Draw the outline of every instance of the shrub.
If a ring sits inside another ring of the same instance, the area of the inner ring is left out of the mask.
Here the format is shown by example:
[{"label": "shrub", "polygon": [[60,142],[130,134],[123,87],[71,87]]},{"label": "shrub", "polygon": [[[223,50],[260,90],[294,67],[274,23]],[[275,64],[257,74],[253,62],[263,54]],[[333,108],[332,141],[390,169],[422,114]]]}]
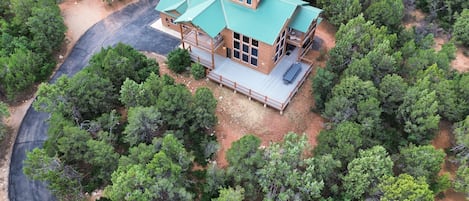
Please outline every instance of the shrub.
[{"label": "shrub", "polygon": [[170,70],[176,73],[180,73],[184,71],[187,67],[189,67],[191,62],[189,53],[187,50],[178,48],[170,52],[168,55],[167,61],[168,67]]},{"label": "shrub", "polygon": [[193,63],[191,67],[191,74],[193,75],[194,79],[198,80],[201,79],[205,77],[205,67],[203,66],[199,63]]},{"label": "shrub", "polygon": [[464,9],[464,10],[458,18],[457,18],[455,23],[453,27],[453,32],[454,36],[457,41],[463,43],[461,44],[469,48],[469,9]]}]

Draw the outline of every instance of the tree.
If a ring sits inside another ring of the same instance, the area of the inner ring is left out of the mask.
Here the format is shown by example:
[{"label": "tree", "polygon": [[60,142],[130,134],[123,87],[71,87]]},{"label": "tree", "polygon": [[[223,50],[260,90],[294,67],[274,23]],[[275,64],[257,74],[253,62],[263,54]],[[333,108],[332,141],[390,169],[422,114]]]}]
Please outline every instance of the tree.
[{"label": "tree", "polygon": [[214,97],[210,89],[204,87],[197,89],[193,98],[193,105],[194,105],[192,110],[194,119],[193,120],[192,127],[191,125],[192,130],[205,130],[209,129],[213,127],[217,124],[218,119],[215,113],[216,111],[217,101]]},{"label": "tree", "polygon": [[258,177],[255,172],[264,165],[264,161],[262,157],[264,151],[259,148],[261,142],[260,139],[253,135],[248,134],[244,136],[237,141],[233,142],[231,148],[227,150],[226,156],[229,166],[227,170],[228,175],[232,178],[234,184],[241,186],[245,189],[245,193],[246,199],[253,199],[259,197],[258,192],[260,188],[258,181]]},{"label": "tree", "polygon": [[3,119],[9,116],[8,106],[4,103],[0,101],[0,142],[3,141],[3,140],[7,133],[7,129],[5,124],[4,123]]},{"label": "tree", "polygon": [[260,168],[257,172],[259,176],[259,184],[265,194],[264,200],[292,200],[296,199],[301,200],[311,200],[320,198],[322,189],[324,185],[323,181],[316,179],[315,170],[315,160],[305,160],[303,155],[307,146],[307,140],[305,135],[301,136],[294,133],[288,133],[284,138],[283,142],[271,144],[265,151],[265,156],[266,164]]},{"label": "tree", "polygon": [[38,62],[40,59],[37,55],[29,50],[21,48],[22,49],[15,49],[14,53],[9,56],[4,58],[0,57],[0,71],[2,72],[0,75],[0,82],[4,86],[0,87],[5,90],[8,99],[13,100],[19,92],[23,91],[32,86],[32,85],[36,80],[36,75],[39,70],[40,66]]},{"label": "tree", "polygon": [[216,199],[212,199],[212,201],[243,201],[244,199],[244,189],[241,187],[237,186],[235,189],[231,188],[226,188],[220,189],[220,193],[219,191],[220,196],[217,198]]},{"label": "tree", "polygon": [[365,130],[376,130],[380,125],[381,118],[380,120],[381,109],[379,106],[379,102],[377,99],[377,90],[371,81],[363,81],[355,76],[343,78],[333,89],[331,99],[326,103],[326,107],[324,112],[324,116],[329,119],[335,124],[346,121],[362,123]]},{"label": "tree", "polygon": [[192,200],[193,196],[186,188],[186,173],[190,168],[192,161],[191,155],[185,151],[182,145],[173,135],[169,134],[160,140],[155,140],[153,145],[140,145],[131,150],[132,157],[120,161],[118,169],[112,173],[112,185],[105,187],[105,195],[112,200],[153,200],[157,201],[174,200]]},{"label": "tree", "polygon": [[469,47],[469,9],[464,9],[457,18],[453,26],[453,33],[455,40],[459,41],[462,44],[467,47]]},{"label": "tree", "polygon": [[63,130],[64,135],[57,140],[58,155],[65,163],[70,164],[76,164],[85,159],[85,155],[88,151],[87,141],[91,139],[91,137],[89,133],[77,127],[73,126],[71,127],[64,127]]},{"label": "tree", "polygon": [[314,75],[312,83],[312,94],[314,98],[316,109],[320,111],[324,110],[325,104],[330,95],[331,91],[334,86],[334,84],[335,74],[323,68],[317,68],[316,74]]},{"label": "tree", "polygon": [[388,176],[384,178],[379,185],[379,189],[384,193],[379,200],[385,201],[400,200],[409,200],[430,201],[434,200],[433,192],[430,190],[428,185],[423,178],[415,179],[410,175],[406,174],[402,174],[397,177]]},{"label": "tree", "polygon": [[467,165],[463,165],[459,167],[456,173],[456,178],[454,181],[454,189],[455,191],[465,193],[466,198],[468,198],[469,196],[469,168]]},{"label": "tree", "polygon": [[147,58],[147,57],[130,46],[120,43],[119,43],[114,47],[109,47],[105,49],[104,48],[98,53],[92,56],[88,67],[84,69],[84,70],[102,77],[109,79],[117,91],[120,90],[121,86],[127,77],[128,78],[139,83],[146,79],[152,72],[159,76],[159,67],[155,60]]},{"label": "tree", "polygon": [[143,96],[142,98],[142,93],[144,93],[143,85],[136,82],[132,80],[127,78],[123,83],[120,90],[120,95],[119,99],[122,104],[129,108],[130,107],[134,107],[139,106],[138,102],[142,102],[140,100],[144,98]]},{"label": "tree", "polygon": [[323,8],[325,12],[326,17],[328,18],[329,22],[337,27],[339,27],[342,23],[346,23],[351,19],[359,15],[362,9],[361,5],[359,0],[348,0],[344,1],[338,0],[329,1],[325,0],[318,0],[319,7]]},{"label": "tree", "polygon": [[90,139],[86,143],[88,149],[85,154],[85,158],[86,162],[93,166],[92,180],[96,180],[89,183],[95,184],[94,183],[102,185],[102,184],[106,184],[110,181],[111,173],[115,171],[117,167],[117,162],[119,158],[119,154],[115,152],[114,148],[106,142],[94,140]]},{"label": "tree", "polygon": [[186,49],[177,48],[169,53],[167,57],[167,61],[168,67],[170,70],[176,73],[180,73],[186,70],[190,65],[191,61],[189,53]]},{"label": "tree", "polygon": [[127,78],[121,87],[119,100],[127,107],[134,107],[139,106],[148,107],[153,106],[157,103],[158,97],[164,86],[169,85],[174,85],[174,79],[165,74],[161,77],[160,77],[154,73],[150,73],[150,74],[145,81],[139,84],[133,80]]},{"label": "tree", "polygon": [[[59,49],[65,37],[66,25],[65,27],[63,19],[60,14],[60,10],[58,6],[49,6],[47,7],[36,7],[32,8],[32,16],[27,19],[26,24],[28,27],[29,31],[32,35],[32,46],[35,48],[36,52],[42,52],[48,54],[50,54]],[[48,71],[45,75],[49,75]]]},{"label": "tree", "polygon": [[394,116],[398,108],[402,103],[405,98],[401,94],[405,94],[408,88],[408,84],[404,80],[403,78],[396,74],[389,74],[384,77],[381,82],[379,86],[379,98],[381,102],[381,106],[384,113],[390,116]]},{"label": "tree", "polygon": [[194,79],[198,80],[204,78],[205,76],[205,67],[203,66],[199,63],[193,63],[191,66],[191,74],[193,75]]},{"label": "tree", "polygon": [[347,168],[348,172],[343,178],[343,186],[345,191],[345,195],[346,199],[362,200],[367,197],[372,197],[378,195],[378,183],[384,176],[388,176],[392,175],[393,162],[384,148],[380,146],[376,146],[366,150],[360,150],[357,158],[353,160],[349,163]]},{"label": "tree", "polygon": [[360,125],[355,123],[349,122],[343,122],[336,125],[336,127],[331,130],[324,130],[320,132],[318,139],[318,144],[314,151],[314,156],[321,156],[331,154],[333,158],[346,164],[355,158],[357,151],[363,146],[363,141],[361,131],[362,129]]},{"label": "tree", "polygon": [[424,144],[430,141],[433,137],[438,126],[440,118],[437,113],[438,109],[438,103],[436,99],[436,93],[429,88],[429,80],[428,78],[418,81],[415,86],[409,88],[405,94],[403,102],[399,107],[397,117],[404,126],[404,132],[408,134],[407,140],[416,144]]},{"label": "tree", "polygon": [[400,151],[400,157],[396,165],[403,173],[407,173],[415,178],[423,177],[427,183],[431,186],[431,189],[436,193],[440,193],[435,191],[438,181],[438,174],[441,170],[441,166],[444,162],[444,159],[446,155],[443,150],[436,150],[432,145],[418,146],[414,146],[412,145],[406,148],[402,148]]},{"label": "tree", "polygon": [[453,133],[455,137],[455,141],[456,141],[454,146],[451,150],[456,153],[457,159],[459,161],[460,165],[464,165],[467,162],[469,162],[469,117],[468,115],[465,119],[465,120],[455,123]]},{"label": "tree", "polygon": [[162,137],[165,131],[165,127],[162,115],[156,107],[136,107],[134,108],[130,108],[128,114],[128,124],[125,129],[123,133],[125,134],[124,141],[128,143],[132,146],[136,145],[140,143],[150,143],[154,137]]},{"label": "tree", "polygon": [[161,112],[163,119],[169,126],[169,129],[179,129],[184,128],[184,125],[192,118],[191,115],[192,96],[189,90],[183,85],[171,85],[167,86],[164,86],[161,92],[158,97],[156,105],[157,109]]},{"label": "tree", "polygon": [[387,0],[377,0],[370,4],[370,5],[364,12],[367,19],[372,21],[378,26],[384,26],[388,27],[392,31],[398,31],[398,29],[401,25],[401,21],[404,16],[404,6],[403,1]]},{"label": "tree", "polygon": [[77,172],[71,167],[63,164],[59,158],[55,157],[51,157],[47,155],[43,149],[35,148],[33,151],[26,154],[26,158],[24,162],[24,166],[23,171],[26,176],[31,179],[46,182],[48,183],[48,189],[60,200],[83,200],[84,197],[80,183],[81,179],[81,175]]},{"label": "tree", "polygon": [[323,181],[324,185],[322,192],[323,197],[325,198],[330,196],[339,194],[339,189],[341,173],[343,165],[339,160],[334,159],[331,154],[326,154],[322,155],[313,157],[307,160],[315,160],[310,163],[316,165],[314,169],[313,174],[318,181]]}]

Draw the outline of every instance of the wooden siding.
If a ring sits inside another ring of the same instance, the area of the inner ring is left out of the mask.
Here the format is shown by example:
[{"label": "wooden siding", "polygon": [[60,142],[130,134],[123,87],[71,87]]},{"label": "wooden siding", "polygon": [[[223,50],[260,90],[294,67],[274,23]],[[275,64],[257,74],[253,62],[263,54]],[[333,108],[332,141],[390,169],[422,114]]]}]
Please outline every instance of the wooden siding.
[{"label": "wooden siding", "polygon": [[163,25],[164,26],[169,28],[178,32],[181,30],[179,30],[179,26],[180,25],[176,24],[171,23],[171,20],[175,20],[174,18],[170,16],[165,14],[166,13],[161,12],[160,15],[161,21]]}]

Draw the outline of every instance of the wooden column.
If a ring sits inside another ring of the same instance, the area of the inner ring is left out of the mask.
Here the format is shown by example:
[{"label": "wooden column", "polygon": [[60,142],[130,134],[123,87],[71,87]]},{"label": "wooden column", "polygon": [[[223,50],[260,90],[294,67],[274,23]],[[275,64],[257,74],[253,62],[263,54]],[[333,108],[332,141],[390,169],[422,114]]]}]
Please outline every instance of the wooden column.
[{"label": "wooden column", "polygon": [[212,68],[214,69],[215,68],[214,55],[214,42],[212,37],[210,41],[211,41],[211,56]]},{"label": "wooden column", "polygon": [[185,49],[185,45],[183,40],[184,38],[183,30],[182,25],[183,24],[179,24],[181,38],[181,42],[183,49]]}]

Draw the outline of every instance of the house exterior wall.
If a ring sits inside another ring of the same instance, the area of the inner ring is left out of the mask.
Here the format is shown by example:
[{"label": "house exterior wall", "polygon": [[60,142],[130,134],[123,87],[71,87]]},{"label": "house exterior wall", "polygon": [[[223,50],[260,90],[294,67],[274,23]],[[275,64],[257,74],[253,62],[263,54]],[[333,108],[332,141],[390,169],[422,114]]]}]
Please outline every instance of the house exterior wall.
[{"label": "house exterior wall", "polygon": [[175,19],[172,17],[162,12],[160,12],[160,15],[161,21],[163,25],[163,26],[167,27],[171,29],[179,32],[180,31],[179,29],[179,25],[178,25],[174,23],[172,23]]},{"label": "house exterior wall", "polygon": [[226,48],[229,48],[231,50],[229,55],[233,61],[241,64],[248,67],[261,72],[265,74],[269,74],[271,72],[275,65],[272,58],[274,54],[274,47],[265,43],[258,41],[258,47],[257,66],[252,65],[248,62],[244,62],[242,59],[238,59],[234,57],[234,44],[233,31],[228,29],[224,29],[220,34],[224,39],[224,48],[220,48],[215,52],[218,54],[225,57],[227,56]]}]

